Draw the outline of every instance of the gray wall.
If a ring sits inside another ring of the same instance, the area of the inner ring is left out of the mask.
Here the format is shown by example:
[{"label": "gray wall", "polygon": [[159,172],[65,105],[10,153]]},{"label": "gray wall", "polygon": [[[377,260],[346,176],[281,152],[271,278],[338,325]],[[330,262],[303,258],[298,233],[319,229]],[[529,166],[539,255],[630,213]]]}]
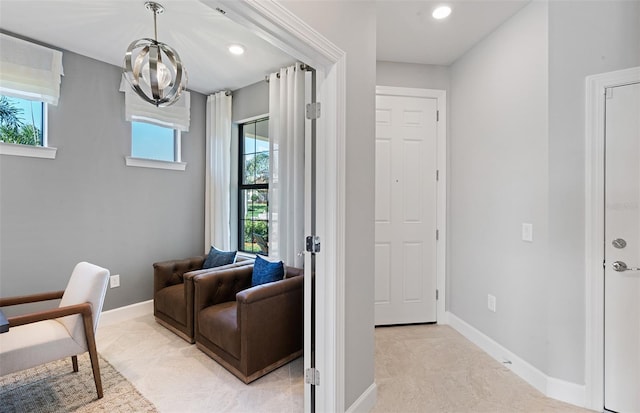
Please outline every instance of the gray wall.
[{"label": "gray wall", "polygon": [[58,148],[57,159],[51,160],[1,155],[0,160],[0,295],[6,296],[64,289],[75,263],[85,260],[107,268],[114,274],[120,274],[121,287],[108,290],[104,310],[152,299],[152,262],[202,254],[204,215],[205,96],[191,92],[191,131],[182,134],[182,160],[188,163],[186,172],[130,167],[125,166],[124,157],[130,154],[130,124],[124,120],[124,95],[119,91],[121,68],[64,51],[63,62],[65,75],[62,80],[59,106],[49,108],[49,145]]},{"label": "gray wall", "polygon": [[405,63],[382,61],[377,61],[376,66],[376,77],[377,85],[384,86],[418,88],[444,90],[448,91],[450,87],[450,78],[449,67],[445,66]]},{"label": "gray wall", "polygon": [[374,150],[375,128],[376,40],[376,21],[375,6],[374,2],[332,1],[282,1],[284,5],[347,53],[346,133],[346,246],[345,256],[346,260],[345,323],[346,336],[345,349],[345,408],[351,405],[374,381],[374,328],[373,279],[374,209]]},{"label": "gray wall", "polygon": [[584,383],[585,332],[585,237],[584,229],[585,147],[585,76],[633,67],[640,66],[640,1],[551,1],[549,7],[549,238],[549,258],[548,319],[546,325],[548,332],[548,375],[579,383]]},{"label": "gray wall", "polygon": [[[451,312],[541,370],[546,370],[546,297],[549,290],[547,235],[548,209],[548,79],[547,2],[532,2],[451,66],[451,89],[450,174],[448,250],[449,306]],[[521,226],[524,222],[533,224],[534,241],[529,243],[521,241]],[[497,300],[497,312],[487,310],[487,294],[493,294]]]},{"label": "gray wall", "polygon": [[238,122],[257,116],[268,114],[269,110],[269,83],[263,80],[234,91],[233,90],[232,105],[232,122]]},{"label": "gray wall", "polygon": [[[450,197],[449,272],[451,311],[549,376],[580,384],[585,382],[585,264],[584,213],[585,159],[584,134],[585,76],[640,65],[640,3],[624,1],[597,2],[585,1],[566,2],[552,1],[547,5],[535,1],[484,40],[452,66]],[[535,242],[528,244],[520,241],[520,222],[533,222]],[[486,310],[486,293],[497,295],[497,311],[494,315]]]}]

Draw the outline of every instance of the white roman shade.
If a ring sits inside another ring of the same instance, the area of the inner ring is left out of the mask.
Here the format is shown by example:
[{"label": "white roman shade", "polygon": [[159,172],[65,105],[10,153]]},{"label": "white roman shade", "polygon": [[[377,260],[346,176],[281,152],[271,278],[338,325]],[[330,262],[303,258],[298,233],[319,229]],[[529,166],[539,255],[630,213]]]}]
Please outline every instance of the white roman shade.
[{"label": "white roman shade", "polygon": [[190,124],[190,93],[187,91],[183,91],[178,101],[170,106],[161,107],[157,107],[141,98],[136,94],[123,76],[120,85],[120,91],[125,93],[125,117],[127,121],[137,121],[151,123],[184,131],[188,131]]},{"label": "white roman shade", "polygon": [[62,52],[19,39],[0,33],[0,94],[32,100],[44,101],[49,104],[57,105],[59,99],[61,78],[63,74],[62,59]]}]

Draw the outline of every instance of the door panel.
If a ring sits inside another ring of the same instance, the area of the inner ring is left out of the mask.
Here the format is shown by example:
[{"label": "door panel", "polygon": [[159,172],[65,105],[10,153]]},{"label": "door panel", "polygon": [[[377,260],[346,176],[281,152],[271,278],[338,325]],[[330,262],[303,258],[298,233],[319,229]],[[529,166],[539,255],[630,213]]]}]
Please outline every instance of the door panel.
[{"label": "door panel", "polygon": [[[617,412],[640,412],[640,270],[633,270],[640,266],[640,84],[609,88],[606,101],[605,158],[605,340],[605,408]],[[621,262],[625,263],[630,269],[625,271]]]},{"label": "door panel", "polygon": [[436,185],[435,174],[437,163],[437,124],[436,120],[437,100],[432,98],[388,96],[378,95],[376,99],[376,180],[375,213],[376,222],[375,315],[376,325],[428,322],[436,322]]}]

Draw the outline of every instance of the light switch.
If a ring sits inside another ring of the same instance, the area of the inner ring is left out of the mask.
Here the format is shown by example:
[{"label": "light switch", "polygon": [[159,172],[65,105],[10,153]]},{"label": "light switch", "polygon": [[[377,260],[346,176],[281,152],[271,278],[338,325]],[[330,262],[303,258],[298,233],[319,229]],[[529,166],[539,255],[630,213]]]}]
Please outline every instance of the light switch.
[{"label": "light switch", "polygon": [[522,240],[528,242],[532,242],[533,240],[533,229],[532,224],[528,223],[522,223]]}]

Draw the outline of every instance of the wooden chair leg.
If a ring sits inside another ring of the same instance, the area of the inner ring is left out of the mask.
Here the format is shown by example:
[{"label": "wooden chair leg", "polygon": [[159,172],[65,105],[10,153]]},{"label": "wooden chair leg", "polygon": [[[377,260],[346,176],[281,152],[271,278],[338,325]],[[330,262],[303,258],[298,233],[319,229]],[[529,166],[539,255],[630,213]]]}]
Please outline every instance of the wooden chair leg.
[{"label": "wooden chair leg", "polygon": [[78,366],[78,362],[77,357],[75,354],[73,357],[72,355],[72,360],[73,370],[74,372],[78,372],[79,371]]},{"label": "wooden chair leg", "polygon": [[103,390],[100,373],[98,356],[96,346],[95,338],[93,328],[93,323],[91,314],[87,315],[84,313],[83,318],[86,338],[88,350],[90,357],[97,394],[99,399],[103,397]]}]

